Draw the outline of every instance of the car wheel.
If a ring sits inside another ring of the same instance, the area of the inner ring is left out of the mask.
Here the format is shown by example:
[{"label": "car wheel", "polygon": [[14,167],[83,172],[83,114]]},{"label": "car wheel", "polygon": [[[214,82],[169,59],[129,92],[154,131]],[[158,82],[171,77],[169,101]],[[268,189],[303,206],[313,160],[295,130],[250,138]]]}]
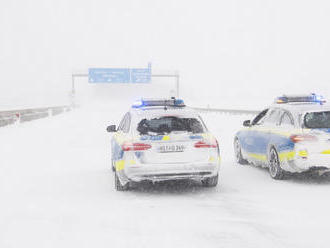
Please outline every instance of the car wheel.
[{"label": "car wheel", "polygon": [[269,171],[270,175],[273,179],[280,180],[284,178],[284,172],[280,166],[280,162],[278,154],[275,148],[271,148],[269,154]]},{"label": "car wheel", "polygon": [[234,150],[235,154],[236,162],[243,165],[246,164],[248,164],[248,161],[244,159],[242,155],[241,148],[238,138],[236,137],[234,141]]},{"label": "car wheel", "polygon": [[206,187],[213,187],[217,186],[218,182],[218,175],[216,175],[216,176],[203,179],[202,182],[203,186]]},{"label": "car wheel", "polygon": [[113,173],[115,174],[115,189],[118,191],[128,191],[129,189],[129,185],[128,183],[124,185],[122,185],[118,177],[117,173]]}]

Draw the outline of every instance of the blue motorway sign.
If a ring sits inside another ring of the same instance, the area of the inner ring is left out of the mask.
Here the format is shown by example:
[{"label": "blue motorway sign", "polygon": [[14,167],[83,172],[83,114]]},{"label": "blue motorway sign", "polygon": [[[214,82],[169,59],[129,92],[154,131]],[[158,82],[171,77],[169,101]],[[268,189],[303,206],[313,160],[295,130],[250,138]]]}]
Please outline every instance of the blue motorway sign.
[{"label": "blue motorway sign", "polygon": [[150,83],[151,81],[151,63],[150,65],[149,63],[148,68],[140,69],[131,69],[131,82],[134,83]]},{"label": "blue motorway sign", "polygon": [[151,65],[149,62],[148,68],[134,68],[130,69],[128,68],[90,68],[88,74],[90,84],[91,83],[150,83],[151,81]]},{"label": "blue motorway sign", "polygon": [[129,83],[130,81],[130,70],[125,68],[90,68],[88,75],[90,84],[91,83]]}]

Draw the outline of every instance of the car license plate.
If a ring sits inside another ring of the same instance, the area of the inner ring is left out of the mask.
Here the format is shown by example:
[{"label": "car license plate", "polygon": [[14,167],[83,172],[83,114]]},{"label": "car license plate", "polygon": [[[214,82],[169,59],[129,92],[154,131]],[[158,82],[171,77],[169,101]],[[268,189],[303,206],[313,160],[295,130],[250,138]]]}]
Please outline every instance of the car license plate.
[{"label": "car license plate", "polygon": [[162,153],[177,152],[183,152],[185,148],[184,145],[163,145],[158,147],[158,152]]}]

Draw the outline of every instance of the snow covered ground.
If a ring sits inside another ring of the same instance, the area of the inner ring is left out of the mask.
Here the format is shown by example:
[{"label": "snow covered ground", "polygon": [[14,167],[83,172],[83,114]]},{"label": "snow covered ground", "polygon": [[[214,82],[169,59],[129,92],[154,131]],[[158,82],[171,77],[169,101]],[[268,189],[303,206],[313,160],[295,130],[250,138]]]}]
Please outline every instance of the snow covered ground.
[{"label": "snow covered ground", "polygon": [[117,123],[125,110],[116,106],[103,106],[83,108],[61,115],[15,126],[0,128],[0,248],[22,247],[47,248],[56,247],[181,247],[329,247],[330,238],[328,232],[330,224],[329,209],[330,179],[309,179],[295,178],[284,181],[276,181],[271,179],[266,170],[247,166],[239,166],[234,161],[232,143],[234,134],[241,126],[242,121],[251,117],[216,114],[204,114],[205,123],[217,137],[221,146],[222,160],[220,183],[217,188],[203,188],[197,183],[190,185],[184,183],[149,186],[144,185],[129,192],[115,192],[114,187],[114,178],[110,169],[109,142],[110,136],[105,131],[107,124]]}]

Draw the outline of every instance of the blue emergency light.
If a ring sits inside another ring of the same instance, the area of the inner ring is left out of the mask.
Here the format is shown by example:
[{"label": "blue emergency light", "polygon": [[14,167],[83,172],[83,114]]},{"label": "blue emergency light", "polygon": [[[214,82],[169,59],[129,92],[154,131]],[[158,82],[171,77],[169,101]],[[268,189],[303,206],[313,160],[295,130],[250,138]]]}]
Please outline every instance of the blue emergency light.
[{"label": "blue emergency light", "polygon": [[326,102],[325,98],[324,97],[320,95],[315,95],[317,94],[313,93],[309,95],[298,95],[292,96],[284,95],[275,99],[275,103],[279,104],[290,103],[317,103],[322,104]]},{"label": "blue emergency light", "polygon": [[178,99],[173,98],[169,99],[143,99],[135,101],[132,106],[134,108],[152,107],[154,106],[173,107],[185,107],[184,101],[182,99]]}]

